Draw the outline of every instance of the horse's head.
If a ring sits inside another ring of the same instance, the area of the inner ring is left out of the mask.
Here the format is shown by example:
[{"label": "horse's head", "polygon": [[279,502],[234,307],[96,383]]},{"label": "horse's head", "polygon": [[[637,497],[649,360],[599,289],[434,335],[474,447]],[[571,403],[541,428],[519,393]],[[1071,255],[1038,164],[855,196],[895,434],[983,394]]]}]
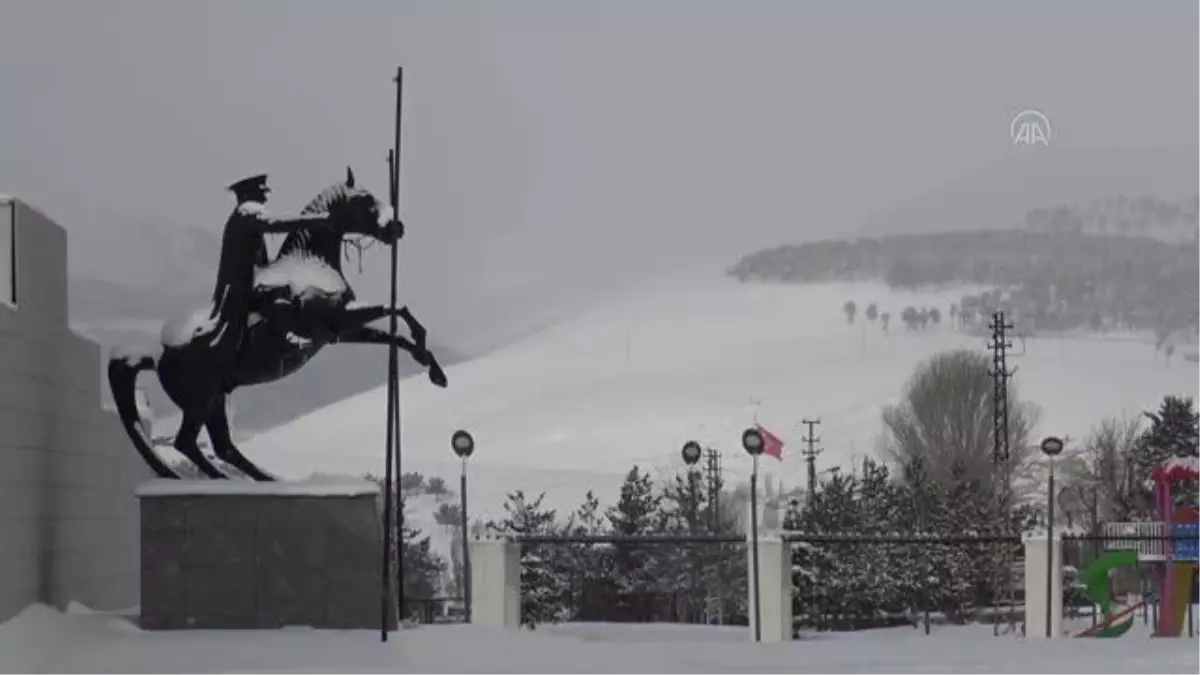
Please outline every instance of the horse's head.
[{"label": "horse's head", "polygon": [[380,204],[376,197],[369,191],[356,185],[353,170],[347,167],[347,176],[344,182],[334,184],[322,192],[305,207],[302,214],[328,214],[330,226],[339,236],[353,234],[376,236],[380,235]]},{"label": "horse's head", "polygon": [[340,269],[340,255],[344,245],[352,245],[362,249],[357,237],[366,237],[390,242],[401,232],[399,223],[381,223],[380,202],[366,189],[356,186],[353,171],[348,167],[345,181],[331,185],[310,201],[302,210],[302,215],[318,217],[323,216],[324,225],[288,235],[279,252],[280,256],[295,250],[302,249],[322,259],[336,269]]}]

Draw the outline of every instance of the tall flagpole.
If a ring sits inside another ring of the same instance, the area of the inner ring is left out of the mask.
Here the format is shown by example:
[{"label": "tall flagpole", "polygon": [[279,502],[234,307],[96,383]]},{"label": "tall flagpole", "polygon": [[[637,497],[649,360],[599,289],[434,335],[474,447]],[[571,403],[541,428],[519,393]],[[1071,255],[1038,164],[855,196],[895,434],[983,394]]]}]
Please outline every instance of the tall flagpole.
[{"label": "tall flagpole", "polygon": [[[383,521],[383,560],[381,568],[381,595],[380,600],[381,624],[381,641],[386,642],[388,637],[388,624],[389,606],[392,601],[391,589],[392,585],[391,569],[393,498],[394,494],[398,499],[398,493],[393,493],[393,486],[396,482],[394,475],[394,455],[392,451],[394,426],[393,419],[395,391],[392,386],[391,372],[393,363],[389,360],[387,383],[386,443],[385,459]],[[395,159],[393,151],[389,150],[387,159],[389,180],[390,200],[394,212],[396,202],[395,175]]]},{"label": "tall flagpole", "polygon": [[[397,622],[402,621],[405,609],[403,520],[404,512],[400,482],[402,475],[401,448],[400,393],[399,389],[397,333],[398,238],[391,243],[390,292],[390,310],[389,329],[390,335],[388,385],[392,393],[389,404],[390,430],[394,445],[388,448],[388,452],[393,452],[396,469],[396,487],[397,493],[395,527],[395,537],[397,544],[396,578],[397,582]],[[401,167],[401,140],[403,97],[403,67],[398,67],[395,79],[396,87],[396,100],[393,160],[392,218],[399,222],[399,198]]]},{"label": "tall flagpole", "polygon": [[[401,464],[400,459],[400,435],[398,373],[398,354],[396,339],[398,331],[397,314],[398,238],[390,244],[391,263],[390,270],[389,356],[387,374],[387,404],[385,442],[384,535],[381,606],[381,640],[386,642],[388,638],[388,613],[393,582],[390,572],[392,547],[390,542],[395,541],[396,571],[395,576],[397,621],[402,619],[404,604],[403,573],[403,508],[400,489]],[[402,68],[398,68],[395,80],[397,88],[396,98],[394,147],[388,153],[390,203],[393,223],[399,220],[399,166],[403,78]]]}]

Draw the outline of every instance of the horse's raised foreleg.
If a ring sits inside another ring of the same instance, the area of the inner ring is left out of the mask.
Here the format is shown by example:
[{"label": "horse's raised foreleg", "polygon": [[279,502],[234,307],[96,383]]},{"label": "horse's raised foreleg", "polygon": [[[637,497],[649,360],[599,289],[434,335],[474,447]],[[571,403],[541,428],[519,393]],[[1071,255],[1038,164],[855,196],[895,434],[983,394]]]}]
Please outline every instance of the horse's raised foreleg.
[{"label": "horse's raised foreleg", "polygon": [[228,477],[209,461],[204,455],[198,444],[197,439],[203,425],[202,420],[192,413],[184,411],[183,420],[173,444],[175,448],[195,465],[206,477],[214,479],[224,479]]},{"label": "horse's raised foreleg", "polygon": [[414,361],[424,367],[428,367],[430,381],[440,387],[445,387],[447,383],[447,378],[436,358],[424,345],[422,329],[420,339],[417,343],[403,336],[398,335],[393,339],[388,332],[368,326],[358,326],[347,330],[341,333],[338,338],[338,342],[347,343],[395,345],[400,349],[410,354]]},{"label": "horse's raised foreleg", "polygon": [[260,469],[243,455],[233,442],[226,411],[226,402],[227,394],[221,394],[215,402],[204,424],[217,457],[240,471],[255,481],[274,481],[274,477]]},{"label": "horse's raised foreleg", "polygon": [[[371,305],[352,303],[342,310],[339,319],[344,327],[361,326],[373,322],[391,315],[390,307],[384,305],[376,304]],[[408,323],[412,316],[407,307],[405,306],[397,309],[394,315]]]}]

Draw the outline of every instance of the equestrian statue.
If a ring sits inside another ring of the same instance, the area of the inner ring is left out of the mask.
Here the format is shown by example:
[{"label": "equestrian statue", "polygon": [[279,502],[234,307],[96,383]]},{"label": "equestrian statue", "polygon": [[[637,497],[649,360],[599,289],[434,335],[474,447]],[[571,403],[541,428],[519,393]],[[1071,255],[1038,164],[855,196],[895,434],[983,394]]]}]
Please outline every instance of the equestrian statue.
[{"label": "equestrian statue", "polygon": [[[158,456],[141,423],[136,401],[136,380],[140,372],[154,369],[164,390],[182,412],[182,422],[172,445],[210,479],[228,477],[203,454],[197,441],[202,429],[207,431],[216,457],[256,481],[275,480],[244,456],[233,442],[227,411],[229,396],[239,387],[276,381],[297,371],[326,345],[336,343],[395,344],[428,370],[429,380],[441,388],[447,385],[445,373],[427,346],[425,327],[403,306],[394,315],[406,324],[412,337],[394,336],[369,324],[392,314],[388,306],[359,304],[341,269],[343,246],[365,236],[393,246],[403,235],[403,224],[393,215],[381,223],[379,201],[368,191],[355,185],[354,173],[348,168],[346,180],[326,188],[294,218],[271,218],[265,206],[269,190],[265,175],[252,176],[228,186],[238,201],[224,228],[216,282],[210,306],[165,322],[160,337],[161,349],[152,352],[116,349],[108,362],[108,378],[120,419],[138,452],[159,478],[176,479],[180,476]],[[287,234],[274,260],[268,258],[265,234]]]}]

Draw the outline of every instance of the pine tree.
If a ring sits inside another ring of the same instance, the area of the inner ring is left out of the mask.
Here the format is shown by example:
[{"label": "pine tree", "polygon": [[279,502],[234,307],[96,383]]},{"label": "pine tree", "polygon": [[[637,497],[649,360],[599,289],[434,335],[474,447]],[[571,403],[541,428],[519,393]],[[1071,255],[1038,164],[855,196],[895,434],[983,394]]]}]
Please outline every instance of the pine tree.
[{"label": "pine tree", "polygon": [[[904,508],[898,513],[897,526],[900,531],[923,535],[937,534],[934,519],[943,507],[943,502],[934,482],[925,466],[927,458],[911,457],[901,468],[896,488]],[[928,544],[911,544],[906,548],[911,555],[909,568],[901,568],[911,612],[927,616],[934,608],[934,591],[938,577],[935,568],[937,555]]]},{"label": "pine tree", "polygon": [[[410,520],[406,518],[402,524],[404,546],[402,551],[404,576],[403,581],[406,601],[429,600],[439,595],[442,579],[447,569],[447,564],[444,558],[432,550],[430,536],[424,536],[421,530],[410,525]],[[380,513],[384,502],[385,479],[367,473],[363,478],[380,486]],[[394,529],[386,533],[392,561],[398,561],[396,536]],[[407,513],[407,503],[403,496],[397,497],[393,484],[391,492],[393,500],[399,498],[399,513]]]},{"label": "pine tree", "polygon": [[[568,606],[570,589],[566,568],[571,558],[553,544],[541,545],[523,545],[521,556],[521,609],[522,623],[532,625],[563,620],[569,616]],[[527,499],[522,489],[508,494],[503,507],[507,515],[499,522],[489,521],[487,528],[492,532],[517,535],[556,534],[560,531],[556,524],[556,511],[542,507],[545,493],[532,500]]]},{"label": "pine tree", "polygon": [[[614,578],[614,565],[613,548],[612,544],[595,544],[580,543],[569,546],[573,579],[574,611],[571,616],[572,620],[591,621],[604,621],[612,618],[609,614],[616,601],[617,590]],[[592,491],[588,491],[582,504],[572,516],[572,522],[566,533],[572,536],[589,536],[602,534],[607,531],[605,520],[600,511],[599,500]]]},{"label": "pine tree", "polygon": [[[615,581],[621,593],[620,605],[623,615],[629,618],[645,616],[653,593],[659,589],[661,566],[654,550],[644,545],[617,543],[613,550]],[[656,491],[649,475],[644,473],[635,465],[626,476],[617,502],[606,511],[606,517],[614,534],[629,536],[645,535],[660,530],[663,520],[660,510],[661,497]]]},{"label": "pine tree", "polygon": [[[687,616],[687,620],[695,621],[701,615],[704,598],[702,579],[704,551],[699,545],[662,546],[656,553],[661,557],[660,564],[672,572],[661,580],[670,590],[674,590],[678,599],[674,614]],[[676,475],[662,486],[661,503],[663,524],[662,531],[679,534],[698,535],[704,530],[703,511],[706,501],[700,472],[691,471],[684,475]]]},{"label": "pine tree", "polygon": [[[1200,418],[1197,414],[1193,399],[1168,395],[1164,398],[1157,411],[1144,413],[1152,424],[1138,440],[1134,450],[1134,486],[1141,494],[1140,504],[1142,516],[1156,517],[1153,487],[1149,484],[1152,472],[1167,459],[1172,457],[1183,458],[1198,456],[1198,433],[1200,429]],[[1174,495],[1179,503],[1196,503],[1196,481],[1188,481],[1185,485],[1174,485]]]},{"label": "pine tree", "polygon": [[700,533],[703,529],[703,516],[707,500],[704,490],[703,479],[699,472],[692,472],[686,475],[676,475],[662,487],[660,502],[663,513],[664,531],[682,533]]},{"label": "pine tree", "polygon": [[447,569],[446,560],[431,550],[431,540],[429,536],[423,536],[420,529],[409,526],[407,519],[404,528],[404,582],[406,599],[431,599],[438,596],[442,578]]},{"label": "pine tree", "polygon": [[[831,622],[845,626],[849,613],[856,611],[858,603],[850,591],[857,574],[855,557],[847,554],[849,546],[842,544],[825,544],[798,542],[793,546],[793,566],[799,614],[802,624],[820,628],[828,628]],[[785,527],[807,534],[843,534],[855,531],[854,497],[855,479],[834,470],[828,477],[823,477],[806,505],[800,509],[793,508],[785,518]]]},{"label": "pine tree", "polygon": [[[738,623],[749,620],[750,608],[748,601],[749,583],[746,547],[741,544],[720,544],[704,547],[702,555],[702,575],[705,579],[706,595],[706,611],[718,612],[724,623]],[[706,510],[714,520],[711,531],[715,534],[745,536],[747,526],[745,519],[748,507],[748,493],[739,489],[725,491],[722,480],[718,479],[719,490],[716,508],[712,509],[713,504],[709,504]],[[720,606],[709,606],[709,598],[716,599]]]},{"label": "pine tree", "polygon": [[[931,552],[936,556],[933,567],[936,580],[935,605],[953,622],[962,623],[971,617],[977,577],[977,562],[980,552],[962,544],[937,544]],[[983,491],[975,481],[957,481],[947,490],[943,488],[939,490],[939,503],[931,523],[936,534],[943,536],[980,534],[977,528],[979,521],[975,516],[977,500]]]},{"label": "pine tree", "polygon": [[[896,544],[877,544],[864,547],[857,553],[862,559],[861,577],[862,591],[867,600],[864,609],[864,617],[881,611],[896,612],[904,608],[906,596],[899,577],[902,563],[897,559],[897,554],[906,547]],[[858,532],[874,535],[888,535],[897,533],[897,507],[896,492],[887,467],[867,458],[863,463],[857,504],[858,520]]]}]

